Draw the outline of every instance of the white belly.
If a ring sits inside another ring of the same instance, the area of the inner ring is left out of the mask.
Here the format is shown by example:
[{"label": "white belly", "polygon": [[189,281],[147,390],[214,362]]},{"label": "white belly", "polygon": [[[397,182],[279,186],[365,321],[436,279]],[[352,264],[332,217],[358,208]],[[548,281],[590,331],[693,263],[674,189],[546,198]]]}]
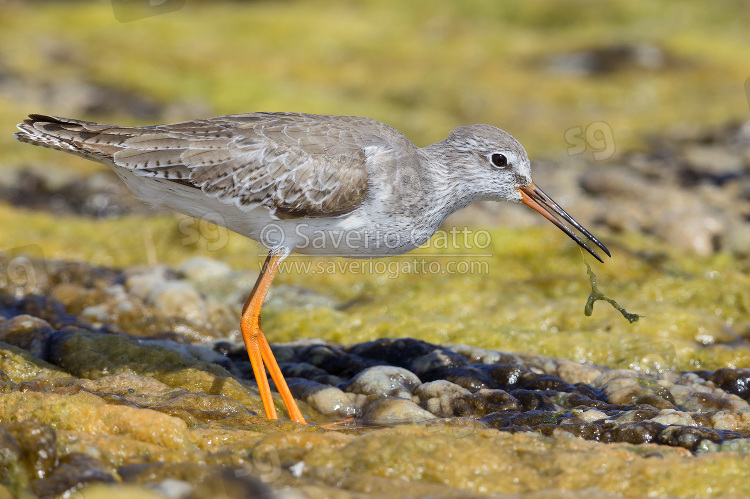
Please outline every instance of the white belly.
[{"label": "white belly", "polygon": [[137,198],[149,203],[167,207],[187,215],[203,219],[224,227],[259,242],[271,250],[284,250],[308,255],[333,256],[352,258],[371,258],[402,254],[412,250],[424,243],[434,234],[442,220],[431,217],[422,217],[418,220],[392,214],[378,200],[367,203],[351,213],[335,218],[309,218],[279,219],[271,215],[271,211],[262,206],[246,211],[235,206],[207,196],[197,189],[171,181],[150,177],[136,176],[129,170],[109,164]]}]

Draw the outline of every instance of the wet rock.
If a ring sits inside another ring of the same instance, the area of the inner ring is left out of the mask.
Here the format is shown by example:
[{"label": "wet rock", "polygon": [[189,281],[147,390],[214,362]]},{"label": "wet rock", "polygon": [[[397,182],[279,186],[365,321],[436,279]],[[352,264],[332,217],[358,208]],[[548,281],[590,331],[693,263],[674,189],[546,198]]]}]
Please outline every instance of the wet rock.
[{"label": "wet rock", "polygon": [[240,469],[223,469],[212,474],[201,481],[187,497],[187,499],[203,499],[209,497],[216,497],[220,495],[229,499],[248,499],[260,497],[272,497],[274,494],[272,490],[260,480],[252,470]]},{"label": "wet rock", "polygon": [[487,429],[486,425],[480,421],[472,418],[458,417],[452,417],[443,419],[432,419],[421,423],[423,427],[441,429],[450,435],[456,438],[465,438],[471,436],[477,431]]},{"label": "wet rock", "polygon": [[421,378],[424,382],[434,381],[444,379],[471,391],[478,390],[484,388],[494,388],[499,387],[497,383],[477,368],[470,367],[460,368],[453,368],[445,367],[422,373]]},{"label": "wet rock", "polygon": [[118,335],[97,334],[75,329],[62,330],[54,337],[50,347],[50,359],[57,365],[69,367],[74,375],[90,378],[99,378],[114,372],[142,375],[146,373],[153,378],[173,388],[183,388],[192,391],[199,391],[211,395],[222,395],[233,398],[254,412],[262,411],[259,399],[250,393],[249,389],[232,377],[229,372],[214,364],[208,364],[201,361],[178,345],[166,346],[155,344],[146,344]]},{"label": "wet rock", "polygon": [[471,345],[447,343],[444,346],[464,357],[469,363],[476,364],[521,364],[522,362],[520,358],[514,354],[506,352],[502,352],[495,350],[491,350],[478,347]]},{"label": "wet rock", "polygon": [[95,482],[112,483],[117,483],[114,472],[98,460],[86,454],[80,453],[72,453],[61,457],[59,465],[48,477],[35,481],[33,487],[36,494],[42,497],[48,497],[65,494],[81,488],[85,485]]},{"label": "wet rock", "polygon": [[647,420],[649,420],[654,417],[660,412],[655,409],[649,410],[639,410],[629,410],[623,411],[617,414],[614,419],[616,419],[619,424],[625,424],[641,422]]},{"label": "wet rock", "polygon": [[503,390],[494,390],[482,389],[472,393],[464,388],[444,380],[422,384],[415,392],[421,406],[436,416],[441,417],[466,417],[479,419],[486,415],[494,412],[510,410],[520,410],[520,405],[516,399]]},{"label": "wet rock", "polygon": [[28,351],[33,355],[41,359],[46,358],[51,335],[54,332],[51,326],[45,321],[36,317],[25,314],[22,314],[0,323],[0,341],[13,345]]},{"label": "wet rock", "polygon": [[47,296],[25,296],[17,301],[15,305],[17,310],[17,314],[24,314],[44,320],[54,329],[58,329],[68,325],[76,325],[80,327],[91,327],[86,324],[79,322],[75,316],[68,313],[63,304],[59,301]]},{"label": "wet rock", "polygon": [[345,418],[356,415],[357,411],[356,396],[353,394],[345,392],[334,386],[313,381],[296,378],[290,378],[286,380],[295,399],[301,400],[323,414]]},{"label": "wet rock", "polygon": [[680,408],[687,411],[718,411],[727,410],[736,412],[750,407],[746,401],[735,395],[724,393],[712,393],[692,391],[684,387],[679,387],[673,391],[680,394],[679,399],[675,393]]},{"label": "wet rock", "polygon": [[519,402],[522,411],[550,411],[558,409],[551,399],[544,394],[530,390],[520,389],[510,390],[510,394]]},{"label": "wet rock", "polygon": [[624,442],[633,444],[650,443],[656,443],[661,432],[667,427],[659,423],[652,421],[637,422],[639,423],[623,424],[610,429],[611,441],[620,442]]},{"label": "wet rock", "polygon": [[32,420],[5,425],[5,429],[14,437],[21,449],[21,455],[20,460],[24,467],[28,476],[37,479],[45,478],[50,474],[57,464],[56,440],[56,434],[52,427]]},{"label": "wet rock", "polygon": [[421,383],[418,377],[412,372],[402,368],[389,366],[375,366],[364,370],[358,374],[351,380],[342,387],[343,391],[367,395],[377,395],[402,398],[411,400],[412,395],[415,390]]},{"label": "wet rock", "polygon": [[706,440],[717,443],[730,439],[736,439],[743,438],[743,435],[732,432],[687,426],[670,426],[662,431],[658,437],[659,443],[672,446],[682,447],[695,452],[699,446],[702,440]]},{"label": "wet rock", "polygon": [[615,404],[625,405],[646,404],[661,409],[675,409],[674,403],[674,399],[670,392],[659,384],[644,378],[632,376],[611,379],[603,386],[603,390],[608,402]]},{"label": "wet rock", "polygon": [[215,470],[210,469],[197,463],[184,462],[186,463],[158,463],[139,463],[120,467],[117,471],[123,482],[140,484],[151,483],[158,483],[167,480],[173,480],[188,483],[195,482],[199,483]]},{"label": "wet rock", "polygon": [[504,412],[498,412],[490,414],[480,420],[490,428],[502,429],[511,428],[518,430],[529,431],[544,424],[557,424],[562,414],[554,411],[532,410],[530,411],[525,411],[521,413],[512,411]]},{"label": "wet rock", "polygon": [[198,283],[202,283],[210,280],[227,278],[232,272],[232,268],[227,264],[218,260],[201,256],[188,259],[183,262],[178,266],[177,271],[187,279]]},{"label": "wet rock", "polygon": [[401,338],[397,339],[385,338],[355,345],[347,349],[348,353],[353,354],[366,359],[373,359],[391,365],[406,368],[408,368],[413,359],[426,355],[441,347],[423,341],[410,338]]},{"label": "wet rock", "polygon": [[158,309],[165,315],[171,317],[178,317],[186,319],[187,321],[200,324],[206,322],[208,314],[204,301],[196,289],[182,281],[166,281],[154,285],[145,299],[145,303]]},{"label": "wet rock", "polygon": [[689,145],[683,149],[682,154],[687,166],[687,170],[698,178],[708,177],[713,181],[720,184],[731,178],[741,176],[744,169],[744,165],[742,157],[730,151],[725,147],[718,145]]},{"label": "wet rock", "polygon": [[723,368],[716,371],[708,378],[726,392],[736,395],[747,401],[750,401],[750,369],[733,369]]},{"label": "wet rock", "polygon": [[28,392],[16,392],[0,395],[0,420],[15,422],[28,420],[32,415],[35,420],[53,427],[58,430],[63,429],[94,434],[125,434],[136,440],[154,443],[169,448],[177,449],[189,447],[189,439],[186,423],[155,411],[106,404],[103,399],[85,391],[66,394]]},{"label": "wet rock", "polygon": [[445,349],[438,349],[416,358],[409,364],[408,369],[418,375],[420,375],[439,368],[455,368],[467,365],[466,360],[460,355]]},{"label": "wet rock", "polygon": [[506,389],[517,387],[521,382],[523,375],[529,373],[528,369],[523,366],[503,363],[494,364],[481,366],[477,366],[478,369],[486,374],[490,377],[500,386]]},{"label": "wet rock", "polygon": [[745,411],[737,414],[723,411],[719,411],[708,415],[710,422],[710,426],[718,430],[727,430],[737,432],[750,437],[750,411]]},{"label": "wet rock", "polygon": [[469,395],[462,395],[457,397],[452,401],[451,408],[452,415],[459,417],[467,417],[479,419],[491,413],[506,411],[520,411],[521,405],[517,399],[503,390],[497,389],[481,389],[474,393]]},{"label": "wet rock", "polygon": [[0,342],[0,371],[4,373],[3,378],[11,383],[20,383],[39,378],[49,378],[51,379],[71,376],[70,374],[57,367],[34,356],[27,351],[12,345]]},{"label": "wet rock", "polygon": [[433,414],[421,408],[412,401],[401,398],[385,397],[387,398],[375,398],[367,403],[362,407],[361,414],[362,419],[367,422],[377,424],[416,423],[436,418]]},{"label": "wet rock", "polygon": [[726,230],[727,220],[722,214],[697,211],[682,211],[674,212],[666,211],[653,228],[653,232],[659,235],[674,246],[688,250],[700,256],[709,256],[719,249],[719,243],[722,233]]},{"label": "wet rock", "polygon": [[576,417],[583,422],[592,422],[604,420],[609,418],[608,414],[604,412],[596,410],[586,410],[577,414]]},{"label": "wet rock", "polygon": [[0,484],[5,486],[14,491],[20,491],[28,488],[29,478],[22,464],[22,449],[16,438],[4,428],[0,425]]},{"label": "wet rock", "polygon": [[322,369],[310,364],[302,362],[303,363],[290,363],[280,364],[284,377],[291,377],[304,378],[312,381],[329,385],[337,385],[345,382],[340,377],[331,375]]},{"label": "wet rock", "polygon": [[425,383],[417,387],[414,393],[422,407],[436,416],[441,417],[448,417],[457,416],[454,413],[454,401],[459,397],[472,395],[470,391],[460,386],[445,380],[440,380]]},{"label": "wet rock", "polygon": [[693,420],[688,413],[680,412],[673,409],[664,409],[658,413],[655,417],[651,418],[652,421],[666,426],[675,425],[680,425],[685,426],[693,424]]},{"label": "wet rock", "polygon": [[559,378],[546,374],[526,373],[520,377],[518,385],[521,388],[532,390],[537,390],[544,391],[548,390],[557,391],[570,391],[573,389],[570,385]]}]

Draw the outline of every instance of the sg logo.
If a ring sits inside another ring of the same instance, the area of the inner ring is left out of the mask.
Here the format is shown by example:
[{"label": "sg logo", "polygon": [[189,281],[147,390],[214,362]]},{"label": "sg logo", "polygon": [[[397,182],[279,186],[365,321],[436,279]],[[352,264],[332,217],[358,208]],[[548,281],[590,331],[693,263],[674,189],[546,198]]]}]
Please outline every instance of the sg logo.
[{"label": "sg logo", "polygon": [[599,161],[611,158],[614,154],[616,149],[613,131],[610,125],[604,121],[598,121],[590,124],[584,128],[580,126],[567,129],[564,135],[565,140],[569,147],[567,151],[569,156],[583,154],[586,150],[591,149],[595,160]]}]

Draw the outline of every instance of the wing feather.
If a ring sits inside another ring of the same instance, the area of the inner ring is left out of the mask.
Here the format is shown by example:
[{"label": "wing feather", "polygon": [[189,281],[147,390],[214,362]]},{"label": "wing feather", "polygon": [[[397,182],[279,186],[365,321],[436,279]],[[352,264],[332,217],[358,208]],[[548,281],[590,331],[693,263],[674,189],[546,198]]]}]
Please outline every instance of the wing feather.
[{"label": "wing feather", "polygon": [[64,150],[97,160],[109,160],[140,175],[178,181],[201,190],[207,195],[246,210],[264,206],[279,216],[290,217],[336,216],[351,212],[363,202],[369,192],[367,158],[373,149],[394,150],[405,144],[413,146],[400,132],[380,122],[366,118],[326,116],[286,113],[252,113],[146,127],[123,127],[34,114],[20,126],[19,139]]}]

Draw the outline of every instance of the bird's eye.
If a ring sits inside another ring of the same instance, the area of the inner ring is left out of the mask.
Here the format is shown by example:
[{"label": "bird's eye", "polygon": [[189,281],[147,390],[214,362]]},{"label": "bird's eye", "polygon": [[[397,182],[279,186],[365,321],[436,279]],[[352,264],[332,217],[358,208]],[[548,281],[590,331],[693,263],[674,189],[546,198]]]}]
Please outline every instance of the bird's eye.
[{"label": "bird's eye", "polygon": [[508,161],[506,156],[502,154],[498,153],[494,153],[491,157],[491,161],[494,166],[499,167],[504,167],[508,165]]}]

